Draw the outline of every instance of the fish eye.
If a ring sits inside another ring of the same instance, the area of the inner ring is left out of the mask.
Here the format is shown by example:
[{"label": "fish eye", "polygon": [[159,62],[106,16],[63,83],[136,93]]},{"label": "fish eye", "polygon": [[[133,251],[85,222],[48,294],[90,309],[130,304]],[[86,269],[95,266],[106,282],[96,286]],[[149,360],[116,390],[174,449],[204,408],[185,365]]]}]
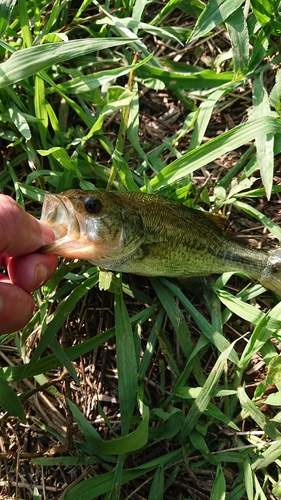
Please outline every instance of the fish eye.
[{"label": "fish eye", "polygon": [[86,197],[84,201],[84,205],[85,209],[89,214],[93,214],[98,215],[102,210],[102,202],[97,198]]}]

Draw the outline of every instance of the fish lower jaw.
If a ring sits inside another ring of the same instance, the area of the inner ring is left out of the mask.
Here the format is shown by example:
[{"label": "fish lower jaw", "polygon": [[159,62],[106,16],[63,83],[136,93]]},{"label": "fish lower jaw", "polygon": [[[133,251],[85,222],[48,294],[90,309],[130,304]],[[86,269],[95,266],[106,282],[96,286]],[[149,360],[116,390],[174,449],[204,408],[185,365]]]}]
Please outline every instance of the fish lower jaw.
[{"label": "fish lower jaw", "polygon": [[73,240],[73,235],[71,238],[65,237],[51,243],[40,248],[40,253],[53,254],[61,256],[66,258],[86,260],[90,260],[93,256],[94,252],[93,251],[93,243],[87,245],[78,241]]}]

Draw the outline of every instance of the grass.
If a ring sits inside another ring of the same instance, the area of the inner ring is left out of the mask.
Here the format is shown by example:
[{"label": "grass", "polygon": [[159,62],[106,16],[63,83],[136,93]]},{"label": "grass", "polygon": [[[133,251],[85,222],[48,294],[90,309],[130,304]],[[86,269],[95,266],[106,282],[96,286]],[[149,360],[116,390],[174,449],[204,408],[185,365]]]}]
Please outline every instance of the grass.
[{"label": "grass", "polygon": [[[1,337],[0,401],[1,409],[1,493],[3,498],[62,499],[169,499],[254,500],[281,497],[280,381],[280,299],[248,279],[227,273],[213,281],[212,289],[200,289],[200,298],[165,278],[149,279],[103,272],[87,263],[61,261],[53,280],[35,294],[37,309],[33,318],[23,331]],[[280,61],[279,46],[281,23],[278,1],[209,1],[206,5],[196,0],[159,2],[118,0],[114,2],[18,1],[5,0],[0,3],[0,104],[2,168],[0,175],[0,191],[10,195],[37,217],[45,194],[71,188],[133,190],[161,193],[194,207],[230,215],[232,222],[246,222],[250,236],[271,247],[281,241],[281,231],[278,225],[280,182],[278,159],[281,149]]]}]

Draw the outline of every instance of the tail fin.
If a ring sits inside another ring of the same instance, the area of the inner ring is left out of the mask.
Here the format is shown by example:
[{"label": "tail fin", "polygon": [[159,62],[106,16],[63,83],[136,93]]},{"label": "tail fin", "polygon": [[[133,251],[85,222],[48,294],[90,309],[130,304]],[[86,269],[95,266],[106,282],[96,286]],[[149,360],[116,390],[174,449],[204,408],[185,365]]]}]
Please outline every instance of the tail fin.
[{"label": "tail fin", "polygon": [[277,294],[281,296],[281,247],[276,249],[270,250],[267,255],[268,257],[267,264],[259,280],[260,283],[267,288],[273,291]]}]

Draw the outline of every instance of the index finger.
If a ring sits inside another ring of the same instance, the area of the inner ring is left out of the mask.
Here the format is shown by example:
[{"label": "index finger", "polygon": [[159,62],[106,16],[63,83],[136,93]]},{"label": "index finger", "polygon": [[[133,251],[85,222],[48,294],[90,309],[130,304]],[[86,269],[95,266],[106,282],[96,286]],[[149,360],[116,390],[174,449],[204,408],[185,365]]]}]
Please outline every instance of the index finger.
[{"label": "index finger", "polygon": [[17,203],[10,197],[0,194],[0,254],[4,257],[23,255],[34,252],[44,245],[53,241],[54,239],[54,235],[51,229],[46,225],[39,221],[29,214]]}]

